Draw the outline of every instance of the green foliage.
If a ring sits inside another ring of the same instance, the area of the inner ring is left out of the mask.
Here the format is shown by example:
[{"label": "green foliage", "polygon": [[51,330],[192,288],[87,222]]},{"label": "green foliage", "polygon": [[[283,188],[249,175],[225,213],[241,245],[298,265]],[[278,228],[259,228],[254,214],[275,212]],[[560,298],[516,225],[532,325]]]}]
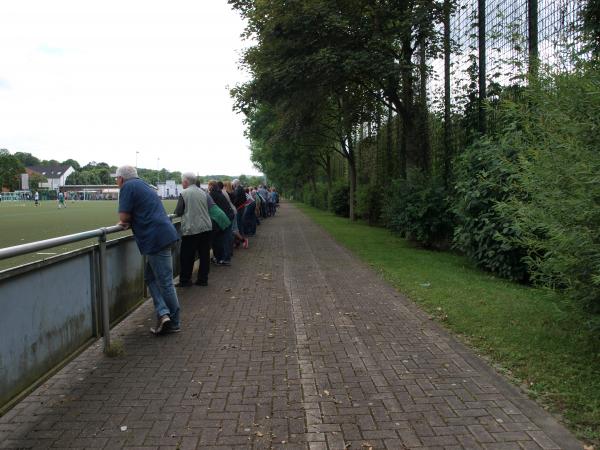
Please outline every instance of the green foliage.
[{"label": "green foliage", "polygon": [[517,214],[519,232],[513,241],[529,249],[527,260],[534,281],[544,286],[566,288],[573,297],[580,300],[594,311],[600,314],[600,80],[600,72],[588,69],[570,74],[546,76],[528,90],[527,101],[520,105],[513,105],[512,113],[523,123],[524,134],[520,142],[522,157],[518,181],[527,193],[527,198],[519,197],[506,206],[505,214]]},{"label": "green foliage", "polygon": [[520,236],[514,213],[502,208],[503,204],[521,194],[515,162],[519,156],[513,142],[518,131],[513,129],[503,138],[499,140],[484,138],[477,141],[467,148],[463,154],[457,159],[455,168],[456,178],[454,211],[457,223],[454,233],[454,245],[463,252],[478,266],[511,280],[525,280],[527,276],[527,266],[524,260],[526,249],[514,240]]},{"label": "green foliage", "polygon": [[381,187],[374,184],[368,184],[366,185],[361,185],[357,190],[357,200],[356,209],[358,217],[366,221],[371,225],[378,224],[381,219],[384,191]]},{"label": "green foliage", "polygon": [[383,216],[384,222],[388,228],[404,237],[425,247],[432,248],[445,248],[452,231],[452,216],[447,199],[448,195],[441,180],[424,175],[420,170],[410,170],[406,180],[401,179],[393,181],[391,187],[388,191],[383,208]]},{"label": "green foliage", "polygon": [[40,160],[36,157],[31,154],[32,153],[20,152],[15,152],[14,155],[24,166],[31,166],[38,165],[40,164]]},{"label": "green foliage", "polygon": [[588,42],[596,57],[600,56],[600,0],[588,0],[583,11],[583,29],[586,39]]},{"label": "green foliage", "polygon": [[327,186],[323,183],[315,183],[314,185],[310,184],[303,185],[302,193],[301,198],[304,203],[322,210],[328,210],[328,193]]},{"label": "green foliage", "polygon": [[11,191],[18,190],[20,187],[20,174],[25,173],[25,168],[19,159],[18,159],[7,150],[5,149],[0,149],[0,188],[5,188]]},{"label": "green foliage", "polygon": [[333,185],[331,193],[330,206],[331,211],[335,214],[339,216],[345,217],[349,217],[349,187],[347,182],[340,180]]},{"label": "green foliage", "polygon": [[80,164],[75,160],[71,158],[66,160],[65,160],[60,164],[72,166],[74,170],[80,170],[81,168]]},{"label": "green foliage", "polygon": [[40,174],[34,172],[30,174],[29,179],[29,186],[30,190],[35,190],[39,189],[39,187],[40,183],[44,183],[47,182],[47,178],[44,176]]}]

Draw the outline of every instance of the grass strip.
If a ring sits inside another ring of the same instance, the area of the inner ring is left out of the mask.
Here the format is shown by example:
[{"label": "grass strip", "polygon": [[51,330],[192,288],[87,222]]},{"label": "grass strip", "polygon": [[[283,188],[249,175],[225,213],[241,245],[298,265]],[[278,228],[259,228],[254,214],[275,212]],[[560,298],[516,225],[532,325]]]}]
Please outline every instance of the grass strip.
[{"label": "grass strip", "polygon": [[466,258],[452,253],[431,251],[417,248],[383,228],[372,227],[360,222],[354,222],[296,202],[297,207],[327,231],[336,240],[382,274],[384,278],[487,359],[500,371],[524,388],[528,394],[548,409],[562,417],[563,421],[578,437],[596,444],[600,443],[600,353],[597,334],[587,326],[587,317],[565,297],[553,292],[521,285],[498,278],[475,268]]}]

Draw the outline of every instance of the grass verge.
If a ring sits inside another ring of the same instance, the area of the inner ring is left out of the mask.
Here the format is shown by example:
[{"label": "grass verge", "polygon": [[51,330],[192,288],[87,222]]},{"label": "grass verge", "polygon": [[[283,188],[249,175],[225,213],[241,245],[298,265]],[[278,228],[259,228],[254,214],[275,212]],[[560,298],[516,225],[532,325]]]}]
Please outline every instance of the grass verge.
[{"label": "grass verge", "polygon": [[464,257],[450,253],[429,251],[416,248],[383,228],[370,227],[296,202],[296,206],[327,231],[339,242],[381,273],[383,277],[492,362],[495,367],[524,388],[530,396],[537,399],[543,406],[562,417],[564,422],[578,437],[596,444],[600,444],[600,353],[598,337],[587,325],[587,317],[564,297],[553,292],[524,286],[500,279],[474,268]]}]

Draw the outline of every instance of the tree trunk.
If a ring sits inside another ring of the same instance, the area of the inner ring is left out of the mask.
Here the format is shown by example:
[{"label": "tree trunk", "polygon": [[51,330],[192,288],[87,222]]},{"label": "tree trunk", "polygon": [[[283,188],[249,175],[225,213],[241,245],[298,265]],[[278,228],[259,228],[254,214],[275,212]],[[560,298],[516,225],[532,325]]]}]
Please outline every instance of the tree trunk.
[{"label": "tree trunk", "polygon": [[350,184],[349,189],[349,214],[350,220],[354,221],[356,220],[355,205],[356,201],[357,175],[357,170],[355,158],[354,145],[352,141],[352,135],[351,131],[348,135],[348,155],[349,177]]},{"label": "tree trunk", "polygon": [[386,183],[388,177],[389,179],[389,175],[394,172],[393,147],[393,119],[392,108],[388,108],[388,113],[386,129],[386,153],[384,169],[384,175]]},{"label": "tree trunk", "polygon": [[414,84],[412,54],[413,56],[412,44],[410,38],[403,38],[402,47],[403,52],[402,56],[401,81],[402,79],[401,93],[403,108],[399,109],[402,120],[402,132],[400,148],[400,154],[401,176],[405,179],[409,156],[414,154],[415,139],[414,109]]}]

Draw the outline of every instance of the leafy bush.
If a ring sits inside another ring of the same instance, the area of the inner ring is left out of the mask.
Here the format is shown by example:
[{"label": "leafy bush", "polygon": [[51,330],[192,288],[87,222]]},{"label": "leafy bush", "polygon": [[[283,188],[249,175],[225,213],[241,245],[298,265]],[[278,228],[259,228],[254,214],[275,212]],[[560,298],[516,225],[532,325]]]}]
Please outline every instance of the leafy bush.
[{"label": "leafy bush", "polygon": [[304,185],[302,191],[302,202],[311,206],[321,209],[326,210],[328,207],[328,191],[326,185],[323,183],[316,183],[314,187],[310,184]]},{"label": "leafy bush", "polygon": [[522,161],[519,182],[527,192],[527,199],[516,199],[507,206],[519,217],[518,243],[530,249],[527,259],[535,282],[546,286],[564,288],[595,312],[600,312],[600,84],[600,71],[583,69],[574,73],[545,76],[528,90],[527,103],[513,107],[513,113],[523,122]]},{"label": "leafy bush", "polygon": [[396,180],[392,182],[392,188],[384,202],[383,211],[383,218],[387,227],[405,237],[426,247],[435,248],[444,248],[452,231],[452,217],[447,198],[447,193],[440,180],[428,177],[416,170],[409,171],[407,180]]},{"label": "leafy bush", "polygon": [[[514,213],[503,207],[504,203],[519,195],[520,191],[516,164],[518,151],[512,144],[511,139],[498,139],[484,138],[472,143],[456,161],[455,168],[456,179],[454,207],[457,223],[454,233],[454,245],[468,256],[477,266],[513,280],[526,280],[528,266],[524,261],[526,250],[518,241],[519,231]],[[518,135],[518,131],[513,129],[509,136]]]},{"label": "leafy bush", "polygon": [[384,192],[380,187],[373,184],[369,184],[367,185],[362,185],[358,187],[356,196],[357,198],[356,209],[358,217],[359,217],[367,221],[371,225],[379,223],[381,218],[382,208],[382,204]]},{"label": "leafy bush", "polygon": [[330,210],[335,214],[339,216],[345,217],[349,217],[349,187],[346,181],[338,181],[333,185],[332,190],[330,197]]}]

